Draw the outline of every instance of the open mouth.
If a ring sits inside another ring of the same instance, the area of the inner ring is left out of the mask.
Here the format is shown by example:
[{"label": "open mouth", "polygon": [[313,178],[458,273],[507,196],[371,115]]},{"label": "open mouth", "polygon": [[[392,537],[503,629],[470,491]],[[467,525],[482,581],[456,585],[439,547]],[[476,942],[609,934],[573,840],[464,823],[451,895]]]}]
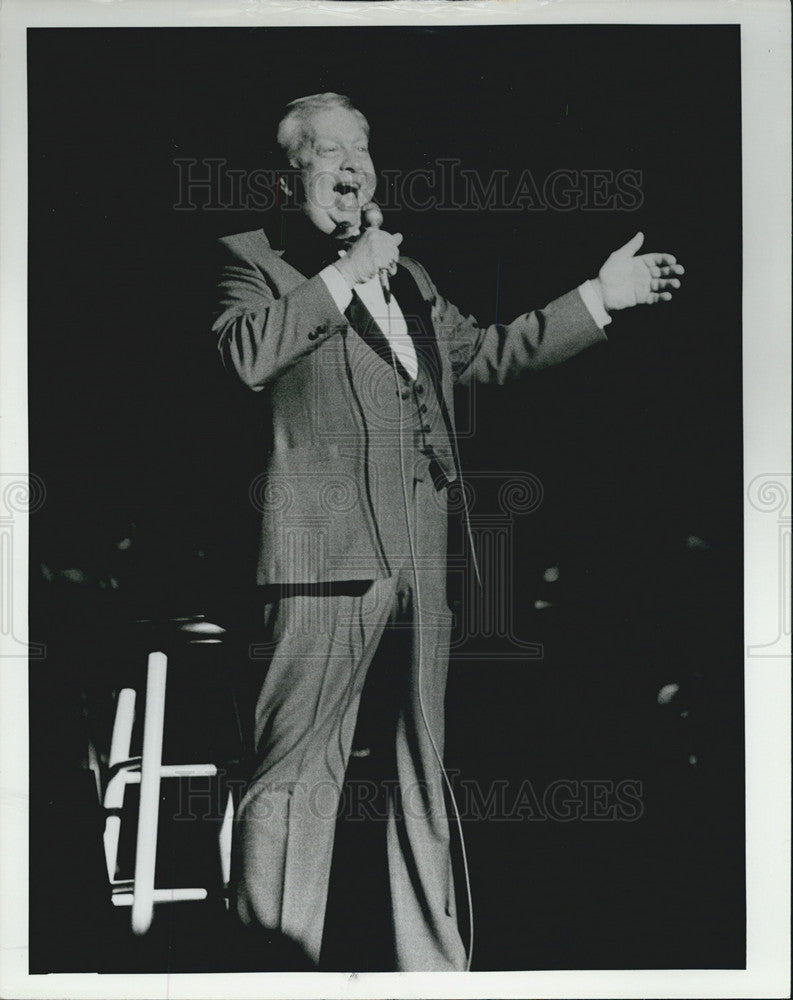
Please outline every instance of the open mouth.
[{"label": "open mouth", "polygon": [[360,185],[356,182],[338,182],[333,189],[337,197],[337,202],[343,209],[357,209],[359,205]]}]

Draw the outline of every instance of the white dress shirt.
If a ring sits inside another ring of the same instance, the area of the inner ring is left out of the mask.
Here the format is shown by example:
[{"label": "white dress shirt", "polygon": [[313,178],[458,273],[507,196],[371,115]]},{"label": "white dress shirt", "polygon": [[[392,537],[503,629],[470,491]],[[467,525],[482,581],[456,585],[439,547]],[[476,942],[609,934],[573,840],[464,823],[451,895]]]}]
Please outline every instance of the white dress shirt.
[{"label": "white dress shirt", "polygon": [[[356,284],[354,289],[388,340],[393,351],[411,378],[416,379],[418,372],[418,360],[413,342],[408,332],[404,316],[394,296],[390,296],[390,302],[386,303],[378,274],[365,283]],[[323,279],[342,314],[352,299],[353,291],[335,266],[329,265],[319,273]]]}]

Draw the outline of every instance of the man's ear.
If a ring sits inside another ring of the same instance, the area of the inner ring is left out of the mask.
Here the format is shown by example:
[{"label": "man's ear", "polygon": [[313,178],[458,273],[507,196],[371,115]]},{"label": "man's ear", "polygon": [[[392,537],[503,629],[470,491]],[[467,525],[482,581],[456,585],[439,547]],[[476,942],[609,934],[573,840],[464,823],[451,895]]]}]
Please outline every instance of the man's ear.
[{"label": "man's ear", "polygon": [[295,160],[291,160],[289,168],[278,175],[278,182],[283,198],[284,204],[288,203],[294,205],[301,205],[305,199],[305,195],[301,172],[301,165]]}]

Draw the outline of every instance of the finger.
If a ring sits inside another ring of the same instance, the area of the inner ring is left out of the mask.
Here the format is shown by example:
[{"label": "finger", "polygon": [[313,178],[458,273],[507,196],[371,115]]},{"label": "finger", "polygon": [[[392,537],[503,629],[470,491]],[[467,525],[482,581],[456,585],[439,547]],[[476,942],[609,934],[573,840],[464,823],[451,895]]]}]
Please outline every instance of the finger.
[{"label": "finger", "polygon": [[649,304],[655,304],[662,301],[671,301],[672,297],[671,293],[667,292],[655,292],[650,294],[645,301]]},{"label": "finger", "polygon": [[396,273],[396,269],[399,253],[395,248],[389,248],[389,250],[376,258],[378,270],[385,270],[392,274]]},{"label": "finger", "polygon": [[644,257],[638,259],[640,259],[645,265],[653,278],[666,278],[675,275],[681,275],[685,274],[685,270],[681,265],[667,266],[658,266],[650,262]]},{"label": "finger", "polygon": [[663,291],[672,288],[677,289],[681,287],[681,282],[677,279],[660,278],[651,280],[651,287],[653,291]]},{"label": "finger", "polygon": [[672,265],[676,265],[677,261],[673,255],[666,253],[650,253],[642,256],[649,263],[657,266]]},{"label": "finger", "polygon": [[644,234],[641,232],[637,232],[634,237],[613,253],[625,256],[633,256],[641,247],[644,241]]},{"label": "finger", "polygon": [[397,246],[401,244],[403,237],[401,233],[396,233],[398,234],[394,234],[393,238]]}]

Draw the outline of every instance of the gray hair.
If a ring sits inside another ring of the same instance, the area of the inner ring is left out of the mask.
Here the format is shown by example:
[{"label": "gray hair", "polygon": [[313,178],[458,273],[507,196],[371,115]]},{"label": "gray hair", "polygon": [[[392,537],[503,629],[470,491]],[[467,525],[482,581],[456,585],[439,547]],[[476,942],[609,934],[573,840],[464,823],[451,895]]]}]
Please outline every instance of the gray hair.
[{"label": "gray hair", "polygon": [[295,166],[300,153],[311,138],[311,120],[317,112],[335,108],[342,108],[352,112],[359,118],[365,133],[369,137],[369,126],[365,117],[353,104],[349,97],[330,92],[302,97],[287,104],[285,113],[279,123],[277,133],[277,142],[290,164]]}]

